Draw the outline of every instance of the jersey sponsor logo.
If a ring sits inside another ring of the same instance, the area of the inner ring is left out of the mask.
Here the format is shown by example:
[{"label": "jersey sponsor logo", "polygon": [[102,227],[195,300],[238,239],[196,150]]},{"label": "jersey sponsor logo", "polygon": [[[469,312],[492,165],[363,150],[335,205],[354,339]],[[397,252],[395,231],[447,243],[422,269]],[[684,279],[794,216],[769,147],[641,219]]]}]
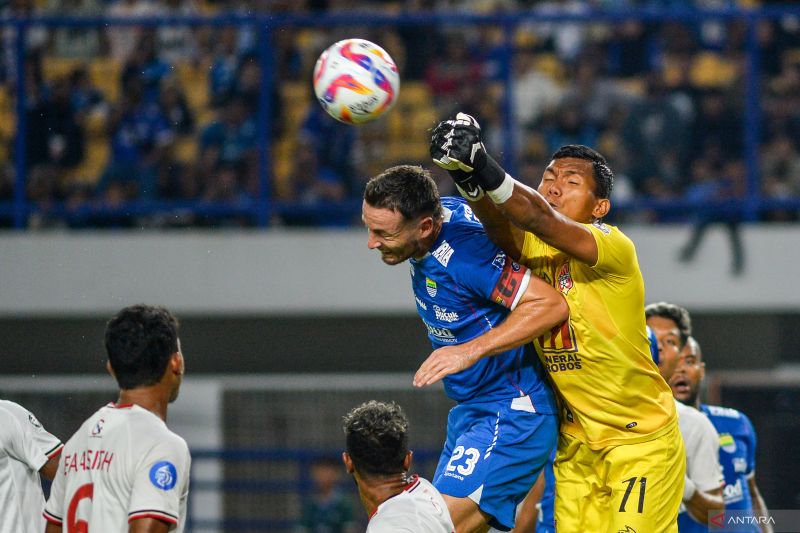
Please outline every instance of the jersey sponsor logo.
[{"label": "jersey sponsor logo", "polygon": [[152,466],[149,473],[149,477],[151,482],[155,487],[165,491],[172,489],[177,484],[177,471],[174,465],[168,461],[160,461]]},{"label": "jersey sponsor logo", "polygon": [[436,296],[437,292],[438,291],[436,282],[427,277],[426,278],[426,290],[427,292],[432,298]]},{"label": "jersey sponsor logo", "polygon": [[610,235],[611,231],[611,229],[605,224],[599,221],[594,221],[593,225],[606,235]]},{"label": "jersey sponsor logo", "polygon": [[635,428],[638,424],[639,423],[635,422],[636,421],[630,423],[625,426],[626,429],[631,429]]},{"label": "jersey sponsor logo", "polygon": [[429,335],[433,337],[437,340],[444,343],[454,343],[458,341],[455,336],[451,330],[447,328],[443,328],[432,326],[429,324],[425,323]]},{"label": "jersey sponsor logo", "polygon": [[575,370],[580,370],[582,367],[582,362],[579,355],[575,354],[555,354],[551,355],[545,355],[544,358],[545,366],[550,373],[554,373]]},{"label": "jersey sponsor logo", "polygon": [[738,502],[743,499],[744,495],[741,479],[737,479],[734,484],[726,484],[723,489],[723,498],[726,505]]},{"label": "jersey sponsor logo", "polygon": [[38,420],[32,413],[28,413],[28,419],[31,424],[35,427],[38,428],[42,428],[41,424]]},{"label": "jersey sponsor logo", "polygon": [[536,343],[541,350],[543,354],[562,353],[574,353],[578,351],[578,347],[574,331],[569,320],[562,324],[553,328],[549,334],[544,334],[536,339]]},{"label": "jersey sponsor logo", "polygon": [[559,271],[557,278],[558,284],[558,288],[561,293],[566,296],[573,287],[574,283],[571,276],[569,264],[568,262],[563,264]]},{"label": "jersey sponsor logo", "polygon": [[466,205],[464,207],[464,212],[465,218],[475,222],[479,222],[479,220],[474,213],[470,206]]},{"label": "jersey sponsor logo", "polygon": [[104,419],[99,419],[93,427],[90,433],[90,437],[102,438],[100,437],[102,437],[101,433],[105,422]]},{"label": "jersey sponsor logo", "polygon": [[417,304],[421,309],[426,310],[427,310],[427,306],[425,302],[422,301],[419,297],[415,296],[415,300]]},{"label": "jersey sponsor logo", "polygon": [[458,321],[460,317],[457,312],[448,312],[446,308],[439,307],[438,305],[434,305],[433,308],[437,320],[450,323]]},{"label": "jersey sponsor logo", "polygon": [[732,453],[737,450],[736,443],[733,437],[730,433],[721,433],[719,436],[720,445],[721,449],[728,453]]},{"label": "jersey sponsor logo", "polygon": [[509,309],[513,304],[519,291],[520,286],[525,276],[526,271],[521,269],[518,264],[505,258],[504,264],[498,281],[491,294],[491,300]]},{"label": "jersey sponsor logo", "polygon": [[740,413],[735,409],[717,406],[708,406],[709,411],[711,415],[715,416],[719,416],[738,419],[740,417]]},{"label": "jersey sponsor logo", "polygon": [[446,268],[454,252],[454,250],[448,242],[445,239],[441,244],[432,254],[434,258],[435,258]]},{"label": "jersey sponsor logo", "polygon": [[746,459],[739,457],[734,457],[732,461],[735,472],[740,473],[745,473],[748,471],[748,467]]}]

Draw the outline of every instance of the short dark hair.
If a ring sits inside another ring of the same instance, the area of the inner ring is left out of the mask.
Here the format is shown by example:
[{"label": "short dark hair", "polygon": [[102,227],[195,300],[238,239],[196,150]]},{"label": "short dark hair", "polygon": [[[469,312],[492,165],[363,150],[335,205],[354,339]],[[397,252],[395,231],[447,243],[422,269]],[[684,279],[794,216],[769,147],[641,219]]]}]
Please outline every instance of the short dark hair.
[{"label": "short dark hair", "polygon": [[690,314],[686,309],[680,306],[665,302],[652,303],[645,307],[645,317],[648,318],[655,316],[671,320],[675,323],[679,330],[681,339],[681,348],[685,345],[688,339],[692,334],[692,327]]},{"label": "short dark hair", "polygon": [[356,407],[343,417],[346,440],[346,450],[359,473],[376,476],[383,475],[390,475],[404,472],[404,460],[408,453],[408,419],[400,406],[393,402],[388,403],[371,400]]},{"label": "short dark hair", "polygon": [[109,361],[121,389],[134,389],[140,387],[153,385],[159,381],[165,373],[170,357],[178,351],[178,321],[166,308],[141,304],[127,307],[118,312],[107,324],[105,334],[105,347]]},{"label": "short dark hair", "polygon": [[592,162],[593,166],[595,185],[595,194],[598,198],[609,199],[613,186],[614,176],[604,156],[595,150],[583,145],[565,145],[558,149],[553,155],[551,159],[572,158],[584,159]]},{"label": "short dark hair", "polygon": [[441,217],[443,211],[440,196],[435,182],[428,171],[419,166],[407,165],[400,165],[388,169],[368,181],[365,188],[364,200],[372,207],[389,209],[400,212],[406,220],[412,220],[420,216],[429,215],[436,217]]}]

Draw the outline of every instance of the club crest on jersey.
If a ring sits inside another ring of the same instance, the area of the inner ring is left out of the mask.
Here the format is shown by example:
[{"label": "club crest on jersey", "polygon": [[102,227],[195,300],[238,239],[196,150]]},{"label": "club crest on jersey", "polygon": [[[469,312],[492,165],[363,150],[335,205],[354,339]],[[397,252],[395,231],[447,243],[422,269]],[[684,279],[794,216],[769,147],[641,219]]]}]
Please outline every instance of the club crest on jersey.
[{"label": "club crest on jersey", "polygon": [[719,435],[720,445],[721,449],[728,453],[732,453],[736,451],[736,443],[733,437],[730,433],[722,433]]},{"label": "club crest on jersey", "polygon": [[574,285],[571,275],[569,266],[569,262],[563,264],[559,272],[557,277],[558,283],[558,289],[562,294],[567,295]]},{"label": "club crest on jersey", "polygon": [[91,431],[90,436],[95,437],[100,437],[105,421],[104,419],[99,419],[93,427]]},{"label": "club crest on jersey", "polygon": [[426,288],[427,292],[431,297],[435,297],[437,293],[437,286],[436,282],[426,277]]},{"label": "club crest on jersey", "polygon": [[172,489],[177,484],[177,471],[174,465],[168,461],[162,461],[154,464],[151,468],[149,474],[150,481],[155,487],[165,491]]},{"label": "club crest on jersey", "polygon": [[40,422],[38,420],[32,413],[28,413],[28,419],[31,424],[35,427],[37,428],[41,428],[42,426]]}]

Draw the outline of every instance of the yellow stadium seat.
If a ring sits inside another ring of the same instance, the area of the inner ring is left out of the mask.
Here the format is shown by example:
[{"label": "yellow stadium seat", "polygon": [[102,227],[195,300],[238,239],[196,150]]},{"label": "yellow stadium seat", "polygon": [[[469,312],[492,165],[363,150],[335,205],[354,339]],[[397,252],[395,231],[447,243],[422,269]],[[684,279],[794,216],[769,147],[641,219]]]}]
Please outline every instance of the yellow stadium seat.
[{"label": "yellow stadium seat", "polygon": [[42,74],[46,82],[51,82],[57,79],[66,77],[77,67],[86,65],[86,61],[72,58],[62,58],[50,56],[44,56],[42,59]]},{"label": "yellow stadium seat", "polygon": [[85,157],[81,164],[70,172],[67,177],[70,180],[77,183],[85,183],[92,184],[96,183],[107,165],[110,149],[107,138],[91,140],[87,143]]},{"label": "yellow stadium seat", "polygon": [[120,91],[122,65],[116,60],[112,58],[97,58],[88,63],[88,72],[93,85],[100,91],[109,102],[115,102],[119,99]]}]

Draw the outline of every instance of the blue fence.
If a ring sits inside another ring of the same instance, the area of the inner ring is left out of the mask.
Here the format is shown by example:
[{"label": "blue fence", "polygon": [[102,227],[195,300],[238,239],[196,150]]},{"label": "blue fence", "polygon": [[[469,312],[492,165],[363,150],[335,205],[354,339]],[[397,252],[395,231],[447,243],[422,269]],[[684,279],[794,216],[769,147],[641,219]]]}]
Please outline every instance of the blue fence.
[{"label": "blue fence", "polygon": [[412,14],[397,16],[363,15],[304,15],[300,16],[257,14],[248,16],[138,18],[134,19],[56,17],[0,18],[0,28],[15,30],[16,79],[12,83],[18,88],[25,87],[26,65],[26,36],[32,28],[96,28],[132,26],[151,27],[175,26],[248,28],[257,38],[257,59],[261,75],[256,118],[258,183],[257,191],[230,201],[139,199],[119,203],[87,202],[77,205],[56,201],[43,205],[29,199],[26,192],[30,173],[25,163],[29,139],[26,118],[28,103],[25,89],[16,91],[15,107],[16,133],[13,148],[13,194],[10,200],[0,202],[0,219],[6,219],[15,228],[26,229],[30,217],[46,209],[49,216],[77,222],[76,226],[89,225],[97,218],[161,215],[167,217],[188,213],[211,217],[245,217],[250,225],[265,227],[278,215],[326,214],[347,216],[357,214],[360,206],[357,194],[341,201],[305,203],[274,198],[274,128],[275,103],[271,96],[282,81],[276,77],[275,35],[287,28],[317,29],[371,27],[424,27],[433,32],[460,26],[490,26],[503,28],[505,40],[499,48],[500,81],[503,89],[502,108],[502,137],[505,167],[513,173],[518,170],[517,148],[521,141],[514,126],[513,63],[517,50],[513,35],[523,25],[549,23],[605,24],[612,25],[632,21],[694,25],[709,21],[743,24],[746,30],[744,54],[742,147],[746,174],[745,192],[735,197],[713,202],[707,199],[635,197],[615,203],[617,213],[657,212],[666,220],[701,211],[734,216],[743,221],[757,221],[765,213],[777,210],[800,211],[800,197],[768,197],[763,194],[760,166],[763,121],[762,96],[762,75],[757,26],[763,21],[778,21],[789,16],[800,17],[800,7],[747,10],[702,11],[683,9],[658,9],[594,12],[568,14],[523,12],[486,16],[448,13]]}]

